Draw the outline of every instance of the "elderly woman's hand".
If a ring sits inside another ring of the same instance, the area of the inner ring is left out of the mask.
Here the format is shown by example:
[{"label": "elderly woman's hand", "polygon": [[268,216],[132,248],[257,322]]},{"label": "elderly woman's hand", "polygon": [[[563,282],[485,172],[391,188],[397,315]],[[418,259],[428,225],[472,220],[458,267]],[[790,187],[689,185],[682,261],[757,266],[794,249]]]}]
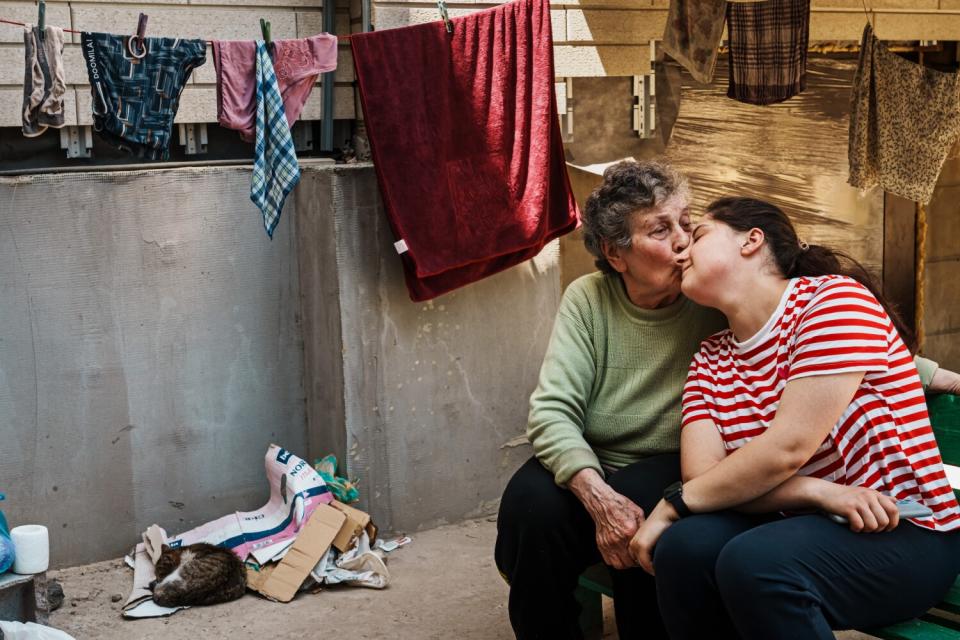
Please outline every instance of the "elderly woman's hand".
[{"label": "elderly woman's hand", "polygon": [[596,528],[596,541],[604,562],[615,569],[624,569],[636,566],[629,553],[628,546],[644,517],[643,510],[628,498],[616,492],[592,469],[583,469],[575,475],[568,484],[569,488],[582,502],[594,521]]},{"label": "elderly woman's hand", "polygon": [[654,576],[653,555],[654,547],[661,536],[679,517],[674,507],[662,499],[639,528],[629,545],[630,553],[635,562],[650,574]]}]

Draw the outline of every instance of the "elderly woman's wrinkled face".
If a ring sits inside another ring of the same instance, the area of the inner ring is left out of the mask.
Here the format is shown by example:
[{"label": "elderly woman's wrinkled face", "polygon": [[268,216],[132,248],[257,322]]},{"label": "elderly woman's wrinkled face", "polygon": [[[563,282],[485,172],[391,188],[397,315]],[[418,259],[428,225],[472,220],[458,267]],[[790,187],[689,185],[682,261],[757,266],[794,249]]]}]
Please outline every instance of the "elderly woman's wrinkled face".
[{"label": "elderly woman's wrinkled face", "polygon": [[613,256],[608,255],[608,261],[622,276],[629,295],[638,294],[643,297],[676,294],[680,293],[681,271],[677,256],[689,245],[691,224],[688,198],[683,195],[675,195],[665,201],[658,209],[633,215],[631,244],[629,248],[615,250]]}]

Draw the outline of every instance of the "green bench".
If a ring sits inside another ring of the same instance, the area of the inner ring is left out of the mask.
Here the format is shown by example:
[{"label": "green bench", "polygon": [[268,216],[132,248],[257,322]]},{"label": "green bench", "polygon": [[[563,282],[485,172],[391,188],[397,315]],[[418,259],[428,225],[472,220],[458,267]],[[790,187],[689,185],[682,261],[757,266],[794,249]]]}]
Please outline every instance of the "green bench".
[{"label": "green bench", "polygon": [[[860,630],[865,633],[887,640],[960,640],[960,578],[951,588],[943,601],[920,618],[880,629]],[[608,568],[601,563],[591,566],[580,577],[575,596],[581,607],[580,624],[586,640],[598,640],[602,637],[603,616],[601,595],[612,597],[613,592]],[[940,395],[928,397],[928,404],[931,421],[944,463],[960,466],[960,396]],[[960,498],[960,491],[955,492]]]}]

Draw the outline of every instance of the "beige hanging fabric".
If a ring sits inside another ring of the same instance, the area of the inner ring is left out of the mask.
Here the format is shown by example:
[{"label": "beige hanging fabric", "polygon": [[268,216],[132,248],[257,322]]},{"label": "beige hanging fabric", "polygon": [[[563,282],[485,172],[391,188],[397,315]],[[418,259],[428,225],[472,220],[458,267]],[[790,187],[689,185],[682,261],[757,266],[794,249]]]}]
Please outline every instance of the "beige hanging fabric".
[{"label": "beige hanging fabric", "polygon": [[952,146],[960,134],[960,75],[923,67],[892,52],[877,39],[869,22],[864,28],[859,61],[852,92],[848,155],[850,168],[849,184],[863,189],[879,186],[888,192],[924,204],[930,201],[943,164]]},{"label": "beige hanging fabric", "polygon": [[722,40],[727,4],[726,0],[671,0],[667,21],[663,38],[663,50],[671,57],[688,70],[696,82],[710,83],[713,77],[719,46]]}]

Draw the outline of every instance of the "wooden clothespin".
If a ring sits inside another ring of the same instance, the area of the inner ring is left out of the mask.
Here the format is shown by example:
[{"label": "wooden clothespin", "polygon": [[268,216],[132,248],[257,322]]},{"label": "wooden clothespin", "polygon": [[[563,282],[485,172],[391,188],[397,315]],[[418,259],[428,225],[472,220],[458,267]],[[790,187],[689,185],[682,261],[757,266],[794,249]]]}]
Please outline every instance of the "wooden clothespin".
[{"label": "wooden clothespin", "polygon": [[453,26],[450,20],[448,11],[447,6],[445,0],[437,0],[437,6],[440,13],[441,18],[445,25],[447,33],[453,33]]},{"label": "wooden clothespin", "polygon": [[271,23],[262,18],[261,17],[260,22],[263,39],[268,46],[271,42]]},{"label": "wooden clothespin", "polygon": [[38,27],[40,41],[45,39],[45,0],[39,0],[38,5],[38,21],[37,25]]},{"label": "wooden clothespin", "polygon": [[[147,52],[147,48],[145,44],[145,33],[148,17],[146,14],[140,12],[139,16],[137,29],[135,35],[129,36],[127,40],[127,47],[128,51],[133,58],[138,59],[144,58]],[[139,42],[140,48],[139,54],[134,45],[135,40]]]}]

